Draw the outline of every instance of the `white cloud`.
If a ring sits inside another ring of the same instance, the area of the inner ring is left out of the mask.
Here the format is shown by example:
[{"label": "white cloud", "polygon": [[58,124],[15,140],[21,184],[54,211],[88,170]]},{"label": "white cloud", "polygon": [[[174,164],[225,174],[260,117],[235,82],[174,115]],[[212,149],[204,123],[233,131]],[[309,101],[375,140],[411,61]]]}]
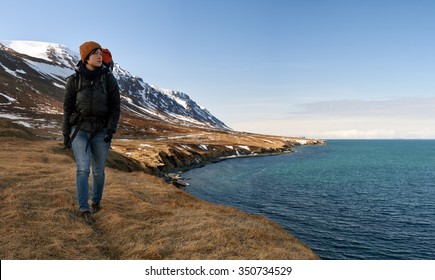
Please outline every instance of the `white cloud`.
[{"label": "white cloud", "polygon": [[276,118],[278,111],[274,118],[254,117],[254,119],[229,124],[233,129],[252,132],[270,134],[290,136],[303,136],[311,138],[334,139],[380,139],[403,138],[422,139],[435,138],[435,98],[405,98],[401,99],[373,101],[355,100],[345,100],[309,103],[296,106],[294,110],[280,118]]},{"label": "white cloud", "polygon": [[327,136],[327,138],[348,139],[367,139],[388,138],[396,138],[397,136],[397,132],[393,130],[384,130],[380,129],[376,130],[365,130],[352,129],[348,130],[328,131],[325,136]]},{"label": "white cloud", "polygon": [[375,117],[402,118],[435,118],[435,97],[431,97],[429,98],[407,98],[384,100],[343,100],[316,102],[297,105],[294,111],[289,112],[289,116],[297,118],[300,117],[345,117],[343,118],[358,117],[366,118]]}]

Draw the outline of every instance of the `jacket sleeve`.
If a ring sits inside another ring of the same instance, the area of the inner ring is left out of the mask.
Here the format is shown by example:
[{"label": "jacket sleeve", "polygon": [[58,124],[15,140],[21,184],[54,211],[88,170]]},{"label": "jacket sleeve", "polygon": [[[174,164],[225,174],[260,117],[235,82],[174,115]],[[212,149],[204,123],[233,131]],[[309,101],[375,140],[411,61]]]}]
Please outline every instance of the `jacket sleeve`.
[{"label": "jacket sleeve", "polygon": [[109,110],[109,118],[108,122],[107,129],[110,129],[116,132],[120,116],[120,92],[118,84],[116,79],[113,75],[112,73],[108,73],[107,78],[107,91],[109,99],[109,104],[108,102]]},{"label": "jacket sleeve", "polygon": [[67,81],[63,104],[63,111],[62,130],[62,134],[64,135],[68,135],[71,133],[71,129],[70,118],[72,114],[75,110],[75,105],[76,99],[74,87],[74,75],[72,75]]}]

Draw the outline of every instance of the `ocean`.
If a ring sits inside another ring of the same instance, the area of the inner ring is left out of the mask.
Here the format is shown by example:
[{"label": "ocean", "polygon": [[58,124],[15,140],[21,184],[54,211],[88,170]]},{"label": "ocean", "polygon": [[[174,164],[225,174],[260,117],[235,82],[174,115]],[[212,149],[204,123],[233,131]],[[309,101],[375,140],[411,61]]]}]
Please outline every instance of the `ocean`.
[{"label": "ocean", "polygon": [[435,140],[329,140],[325,146],[305,146],[297,147],[294,153],[274,156],[243,158],[227,160],[189,171],[183,174],[190,184],[185,190],[197,197],[211,202],[235,207],[250,213],[263,215],[276,222],[308,246],[323,259],[344,260],[411,260],[435,259]]}]

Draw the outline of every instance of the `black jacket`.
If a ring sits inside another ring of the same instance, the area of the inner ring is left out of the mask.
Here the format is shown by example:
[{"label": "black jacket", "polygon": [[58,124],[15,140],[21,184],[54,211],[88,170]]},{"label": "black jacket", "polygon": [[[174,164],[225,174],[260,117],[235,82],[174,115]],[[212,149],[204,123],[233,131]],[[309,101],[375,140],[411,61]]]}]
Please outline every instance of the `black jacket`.
[{"label": "black jacket", "polygon": [[[104,127],[115,132],[117,127],[120,115],[120,96],[118,84],[115,77],[104,65],[95,71],[90,71],[85,68],[83,64],[79,63],[75,74],[68,78],[63,105],[64,111],[62,129],[63,136],[71,134],[71,128],[77,120],[76,115],[85,118],[93,117],[104,122]],[[77,78],[82,83],[77,90],[76,88],[78,85]],[[106,90],[103,89],[104,84],[106,84]],[[78,75],[82,75],[80,79]]]}]

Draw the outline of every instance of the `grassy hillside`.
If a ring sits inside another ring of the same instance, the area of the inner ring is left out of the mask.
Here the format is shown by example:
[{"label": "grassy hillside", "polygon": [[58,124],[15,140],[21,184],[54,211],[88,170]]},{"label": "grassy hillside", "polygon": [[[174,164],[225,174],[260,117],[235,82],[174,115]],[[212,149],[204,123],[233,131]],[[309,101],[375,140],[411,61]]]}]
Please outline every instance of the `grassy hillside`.
[{"label": "grassy hillside", "polygon": [[[246,214],[233,208],[216,205],[199,200],[150,173],[145,165],[111,150],[109,157],[109,166],[106,170],[106,184],[101,211],[93,215],[94,223],[90,226],[82,220],[78,213],[75,195],[75,164],[71,151],[64,151],[59,141],[37,139],[27,129],[0,118],[0,205],[2,212],[0,223],[0,259],[319,259],[316,255],[307,247],[280,227],[262,216]],[[126,143],[117,143],[125,147]]]}]

